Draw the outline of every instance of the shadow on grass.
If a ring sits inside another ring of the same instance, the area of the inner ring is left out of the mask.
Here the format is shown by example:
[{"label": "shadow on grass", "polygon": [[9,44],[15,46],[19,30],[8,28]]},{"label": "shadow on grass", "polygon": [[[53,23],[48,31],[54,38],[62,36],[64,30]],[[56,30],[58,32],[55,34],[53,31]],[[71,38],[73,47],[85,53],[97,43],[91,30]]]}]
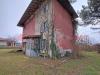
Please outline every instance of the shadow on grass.
[{"label": "shadow on grass", "polygon": [[7,53],[23,53],[23,50],[19,49],[15,49],[17,50],[12,50]]}]

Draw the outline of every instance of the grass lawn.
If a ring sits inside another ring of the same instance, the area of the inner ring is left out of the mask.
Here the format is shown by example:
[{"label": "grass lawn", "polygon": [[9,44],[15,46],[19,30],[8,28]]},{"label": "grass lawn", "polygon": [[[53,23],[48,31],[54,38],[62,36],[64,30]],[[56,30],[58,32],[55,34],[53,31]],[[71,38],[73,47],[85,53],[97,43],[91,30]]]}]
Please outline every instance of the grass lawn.
[{"label": "grass lawn", "polygon": [[0,75],[100,75],[100,54],[98,54],[95,52],[83,52],[84,57],[80,59],[71,59],[55,60],[48,59],[38,58],[30,58],[25,56],[21,53],[15,53],[10,51],[14,51],[14,49],[0,49]]}]

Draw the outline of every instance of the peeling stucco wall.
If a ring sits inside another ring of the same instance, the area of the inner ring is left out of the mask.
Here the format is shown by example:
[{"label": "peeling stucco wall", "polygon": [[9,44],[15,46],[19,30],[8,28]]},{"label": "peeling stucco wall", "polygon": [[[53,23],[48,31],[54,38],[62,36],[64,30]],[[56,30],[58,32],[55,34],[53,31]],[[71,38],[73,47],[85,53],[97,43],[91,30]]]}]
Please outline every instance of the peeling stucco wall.
[{"label": "peeling stucco wall", "polygon": [[[46,39],[46,40],[48,43],[48,52],[51,57],[52,55],[51,49],[50,47],[52,36],[52,30],[53,32],[52,28],[54,24],[54,32],[55,38],[54,38],[55,43],[59,49],[61,51],[65,53],[65,51],[69,51],[68,50],[70,51],[70,49],[73,49],[72,42],[74,37],[73,32],[74,28],[73,30],[72,18],[68,12],[63,8],[57,0],[46,0],[40,7],[40,8],[36,10],[36,11],[25,23],[23,31],[23,37],[25,36],[36,35],[42,35],[42,38],[42,39]],[[47,20],[48,31],[46,31],[42,32],[42,34],[41,33],[41,27]]]},{"label": "peeling stucco wall", "polygon": [[31,16],[25,23],[23,29],[23,37],[30,36],[35,34],[35,20],[34,16]]},{"label": "peeling stucco wall", "polygon": [[35,13],[35,21],[36,19],[35,24],[35,32],[37,32],[37,34],[42,34],[40,32],[42,31],[40,29],[41,27],[44,23],[45,22],[47,21],[48,26],[47,24],[48,28],[48,31],[46,31],[42,33],[43,39],[46,39],[48,43],[48,47],[47,45],[48,49],[48,52],[51,57],[51,51],[50,46],[52,35],[52,0],[46,0],[41,6]]},{"label": "peeling stucco wall", "polygon": [[60,4],[57,0],[53,0],[53,21],[55,29],[54,28],[55,32],[55,37],[57,45],[60,49],[64,50],[69,49],[73,49],[72,45],[73,35],[73,25],[72,27],[73,23],[72,25],[72,19],[70,15]]}]

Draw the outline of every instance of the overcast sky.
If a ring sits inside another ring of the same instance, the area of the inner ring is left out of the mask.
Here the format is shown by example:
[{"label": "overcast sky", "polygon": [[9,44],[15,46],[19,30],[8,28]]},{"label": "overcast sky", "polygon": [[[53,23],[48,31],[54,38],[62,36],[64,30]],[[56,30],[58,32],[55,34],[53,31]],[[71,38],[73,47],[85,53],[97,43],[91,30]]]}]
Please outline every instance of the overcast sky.
[{"label": "overcast sky", "polygon": [[13,36],[21,34],[22,30],[21,28],[16,26],[20,18],[27,7],[31,0],[0,0],[0,37],[6,37]]},{"label": "overcast sky", "polygon": [[[100,28],[100,23],[94,26],[92,25],[84,26],[86,27],[78,26],[78,34],[81,35],[88,35],[90,39],[93,44],[98,43],[100,43],[100,29],[96,30],[92,30],[91,27],[93,27]],[[77,13],[77,10],[81,10],[82,9],[82,5],[86,5],[87,7],[87,0],[77,0],[77,2],[73,4],[73,7],[76,11]]]},{"label": "overcast sky", "polygon": [[82,9],[82,5],[86,5],[87,7],[87,0],[77,0],[77,3],[76,1],[73,5],[72,3],[74,9],[76,10],[77,13],[77,10],[81,10]]},{"label": "overcast sky", "polygon": [[[0,0],[0,37],[6,37],[18,35],[22,33],[22,28],[17,26],[17,24],[19,21],[25,10],[31,1],[32,0]],[[82,9],[82,5],[87,5],[87,0],[77,0],[77,2],[73,4],[74,9],[77,11],[77,10],[81,10]],[[78,31],[79,31],[80,34],[84,32],[85,33],[84,34],[88,32],[85,32],[84,31],[84,27],[82,30],[81,26]],[[88,35],[92,35],[90,33],[93,31],[90,31]],[[86,31],[88,31],[88,26],[87,29],[85,27]],[[98,36],[98,34],[94,34],[97,36]]]}]

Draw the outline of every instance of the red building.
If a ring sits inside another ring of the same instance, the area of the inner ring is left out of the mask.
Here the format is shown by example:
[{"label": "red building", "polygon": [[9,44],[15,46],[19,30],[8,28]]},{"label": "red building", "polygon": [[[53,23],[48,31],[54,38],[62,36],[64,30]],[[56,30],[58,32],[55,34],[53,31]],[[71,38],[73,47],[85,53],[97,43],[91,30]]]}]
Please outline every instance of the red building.
[{"label": "red building", "polygon": [[[31,56],[35,56],[45,52],[46,53],[50,56],[52,57],[54,53],[52,52],[56,51],[60,53],[63,57],[67,50],[68,51],[72,52],[72,50],[74,50],[72,45],[73,43],[75,31],[75,28],[74,19],[78,17],[76,13],[71,5],[68,0],[32,0],[32,1],[26,10],[24,14],[18,24],[18,26],[24,27],[23,28],[23,50],[25,51],[26,55]],[[53,47],[50,46],[54,45],[53,46]],[[55,48],[54,46],[55,44]]]}]

